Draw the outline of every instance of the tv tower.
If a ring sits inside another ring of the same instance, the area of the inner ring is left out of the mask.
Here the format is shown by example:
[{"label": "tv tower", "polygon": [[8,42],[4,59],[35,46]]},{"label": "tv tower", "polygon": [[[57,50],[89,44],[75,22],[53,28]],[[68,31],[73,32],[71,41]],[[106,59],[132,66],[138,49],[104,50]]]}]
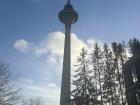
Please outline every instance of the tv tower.
[{"label": "tv tower", "polygon": [[66,5],[65,5],[63,10],[60,11],[58,16],[60,21],[65,25],[65,38],[64,51],[63,66],[62,76],[61,89],[60,104],[61,105],[70,105],[70,102],[71,98],[70,100],[71,88],[70,89],[71,81],[71,34],[70,36],[71,30],[71,25],[75,23],[78,19],[78,13],[74,10],[70,0],[68,0]]}]

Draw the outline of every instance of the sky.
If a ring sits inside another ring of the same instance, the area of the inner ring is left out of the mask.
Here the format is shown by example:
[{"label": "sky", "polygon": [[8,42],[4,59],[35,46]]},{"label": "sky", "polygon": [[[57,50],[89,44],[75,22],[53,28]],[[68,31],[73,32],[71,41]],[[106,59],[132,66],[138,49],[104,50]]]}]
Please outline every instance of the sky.
[{"label": "sky", "polygon": [[[63,8],[66,3],[66,0],[0,0],[0,58],[9,64],[10,69],[13,74],[15,79],[18,80],[19,86],[23,87],[23,94],[27,96],[40,96],[45,100],[47,105],[59,105],[59,100],[61,81],[61,77],[63,57],[64,36],[64,25],[59,21],[58,16],[59,11]],[[92,47],[95,42],[104,43],[102,42],[110,43],[114,41],[118,42],[127,41],[133,37],[140,39],[140,12],[140,0],[72,0],[72,4],[79,15],[78,21],[72,27],[72,64],[74,64],[76,57],[79,53],[80,48],[85,47],[88,49]]]}]

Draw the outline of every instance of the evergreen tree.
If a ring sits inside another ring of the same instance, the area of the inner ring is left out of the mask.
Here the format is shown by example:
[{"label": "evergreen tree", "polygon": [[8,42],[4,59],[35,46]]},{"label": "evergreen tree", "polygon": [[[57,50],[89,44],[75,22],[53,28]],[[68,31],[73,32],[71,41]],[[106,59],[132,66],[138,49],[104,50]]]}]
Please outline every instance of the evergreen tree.
[{"label": "evergreen tree", "polygon": [[90,99],[89,92],[90,92],[92,87],[91,87],[89,75],[89,71],[88,62],[89,64],[87,57],[87,50],[84,48],[83,47],[80,53],[80,56],[77,57],[77,64],[75,65],[76,69],[75,72],[76,74],[74,75],[75,81],[74,79],[72,83],[75,87],[75,88],[72,93],[73,97],[73,102],[77,105],[88,105],[89,103],[89,97]]},{"label": "evergreen tree", "polygon": [[138,39],[134,38],[132,39],[130,39],[129,43],[129,47],[132,54],[135,54],[140,52],[140,41]]},{"label": "evergreen tree", "polygon": [[[77,59],[77,63],[75,66],[76,70],[75,71],[74,79],[72,83],[75,87],[73,91],[72,90],[73,100],[74,104],[79,105],[127,105],[126,98],[126,91],[123,66],[128,59],[127,56],[125,45],[124,43],[119,43],[113,42],[110,47],[106,44],[104,44],[103,49],[96,43],[91,53],[92,54],[87,54],[87,50],[83,47],[80,53],[80,55]],[[129,42],[130,49],[133,54],[135,54],[139,51],[140,47],[140,42],[136,39],[131,39]]]},{"label": "evergreen tree", "polygon": [[105,92],[104,97],[107,103],[105,104],[114,105],[118,105],[118,98],[116,94],[116,87],[115,89],[116,85],[115,71],[114,67],[115,63],[114,61],[112,52],[107,45],[106,43],[104,46],[104,52],[105,56],[104,61],[105,64],[104,69],[105,73],[104,74],[104,81],[103,88]]},{"label": "evergreen tree", "polygon": [[124,100],[125,95],[124,92],[125,94],[124,89],[124,82],[123,67],[126,56],[125,55],[125,50],[122,44],[121,43],[117,44],[118,43],[114,42],[113,41],[112,46],[114,57],[114,67],[116,78],[116,87],[115,87],[117,91],[118,100],[118,104],[121,105],[123,105],[125,102],[125,98]]},{"label": "evergreen tree", "polygon": [[95,100],[97,100],[95,104],[99,105],[103,105],[104,102],[103,97],[103,92],[102,88],[103,82],[103,73],[104,75],[103,71],[104,72],[103,68],[104,70],[103,61],[103,51],[102,53],[101,49],[98,44],[95,44],[94,49],[91,54],[92,55],[91,59],[92,63],[91,61],[92,67],[92,79],[94,80],[92,80],[95,85],[95,95],[94,93]]}]

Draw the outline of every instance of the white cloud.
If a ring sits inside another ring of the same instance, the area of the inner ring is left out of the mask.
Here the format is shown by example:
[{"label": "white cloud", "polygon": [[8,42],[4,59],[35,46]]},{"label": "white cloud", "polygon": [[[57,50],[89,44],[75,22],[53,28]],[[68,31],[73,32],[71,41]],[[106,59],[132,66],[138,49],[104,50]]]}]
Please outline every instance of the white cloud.
[{"label": "white cloud", "polygon": [[[63,58],[64,44],[64,37],[65,37],[64,33],[60,32],[51,32],[53,33],[49,33],[47,37],[38,44],[32,42],[28,42],[24,39],[17,40],[14,45],[14,46],[18,51],[23,52],[27,52],[28,49],[28,52],[32,52],[34,55],[38,56],[47,55],[49,52],[49,57],[48,62],[52,63],[56,63],[54,62],[59,61],[61,63],[63,62]],[[74,62],[74,60],[79,53],[80,49],[83,47],[87,47],[87,43],[86,43],[82,40],[77,37],[76,34],[72,33],[71,38],[71,44],[72,42],[71,48],[72,62]]]},{"label": "white cloud", "polygon": [[72,58],[71,56],[72,60],[72,65],[73,65],[76,59],[79,54],[80,51],[83,47],[87,48],[87,43],[86,43],[81,39],[80,39],[75,35],[77,34],[72,34],[71,43],[72,43],[71,48],[71,52]]},{"label": "white cloud", "polygon": [[63,52],[64,44],[64,33],[60,32],[52,32],[54,33],[50,33],[46,39],[42,44],[45,45],[47,45],[47,48],[50,50],[51,54],[62,56]]},{"label": "white cloud", "polygon": [[[64,43],[64,37],[65,37],[64,33],[60,32],[52,32],[54,33],[50,33],[46,39],[47,40],[43,41],[42,45],[46,45],[46,46],[50,52],[51,53],[51,57],[54,57],[50,59],[54,59],[58,58],[58,55],[60,59],[59,60],[59,61],[62,65],[63,59]],[[75,60],[75,59],[79,53],[82,47],[86,47],[86,43],[77,37],[76,34],[72,33],[71,36],[71,45],[72,43],[71,48],[71,52],[72,64]]]},{"label": "white cloud", "polygon": [[22,52],[26,52],[27,51],[29,46],[28,47],[28,42],[26,40],[22,39],[18,40],[17,40],[14,45],[14,48]]},{"label": "white cloud", "polygon": [[39,48],[35,48],[35,54],[38,55],[42,55],[47,53],[48,49],[46,47],[43,47]]},{"label": "white cloud", "polygon": [[[58,74],[56,75],[61,75],[62,69],[63,59],[64,43],[65,34],[61,32],[51,32],[53,33],[49,33],[46,38],[45,38],[41,41],[39,43],[31,42],[27,42],[28,48],[28,52],[33,54],[33,55],[41,57],[41,56],[46,58],[45,61],[41,61],[44,62],[42,67],[41,71],[43,74],[47,74],[54,72]],[[76,34],[72,33],[71,36],[71,63],[72,69],[73,69],[73,65],[75,64],[77,56],[79,56],[79,53],[82,47],[84,47],[88,49],[91,49],[97,41],[98,40],[90,39],[86,41],[81,40],[83,39],[78,38]],[[45,75],[45,76],[43,78],[47,76]],[[45,70],[47,69],[48,71]],[[72,72],[73,75],[73,70]],[[49,70],[49,73],[48,72]]]}]

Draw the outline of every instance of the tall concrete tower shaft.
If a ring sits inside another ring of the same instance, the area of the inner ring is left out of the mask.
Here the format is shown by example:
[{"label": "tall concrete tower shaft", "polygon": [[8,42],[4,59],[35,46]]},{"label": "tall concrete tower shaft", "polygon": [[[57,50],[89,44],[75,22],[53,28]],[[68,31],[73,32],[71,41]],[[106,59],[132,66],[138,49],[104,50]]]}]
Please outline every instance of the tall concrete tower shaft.
[{"label": "tall concrete tower shaft", "polygon": [[64,51],[63,66],[62,76],[61,91],[60,101],[60,105],[70,105],[70,96],[71,88],[70,89],[71,82],[70,84],[71,78],[71,34],[70,36],[71,30],[71,24],[73,24],[78,20],[78,16],[77,12],[73,9],[73,7],[70,2],[70,0],[68,0],[67,4],[63,7],[65,8],[59,12],[59,19],[65,26],[65,36]]}]

